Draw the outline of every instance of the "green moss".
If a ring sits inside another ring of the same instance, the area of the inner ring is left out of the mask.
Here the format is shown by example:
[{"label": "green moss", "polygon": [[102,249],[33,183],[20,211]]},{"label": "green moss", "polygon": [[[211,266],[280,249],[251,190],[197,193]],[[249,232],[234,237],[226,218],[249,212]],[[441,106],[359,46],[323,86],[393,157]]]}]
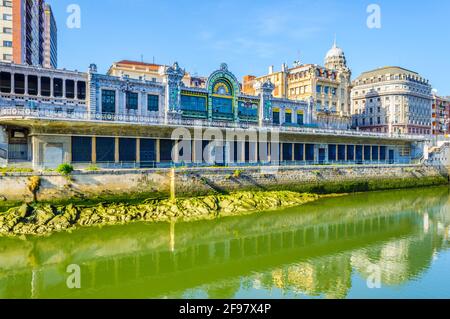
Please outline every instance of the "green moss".
[{"label": "green moss", "polygon": [[362,192],[396,189],[402,189],[435,186],[444,185],[448,185],[448,179],[441,176],[434,176],[436,177],[406,178],[390,178],[370,179],[364,180],[360,179],[344,181],[322,181],[318,180],[314,182],[297,184],[296,183],[292,184],[272,185],[267,187],[268,190],[278,190],[287,189],[298,192],[303,192],[319,194],[332,194]]},{"label": "green moss", "polygon": [[164,221],[211,219],[223,216],[240,215],[283,207],[297,206],[320,199],[318,195],[300,193],[284,191],[276,192],[239,192],[226,195],[213,195],[173,200],[167,199],[148,199],[135,204],[113,203],[101,203],[93,206],[77,205],[72,204],[66,205],[35,204],[31,206],[27,204],[18,207],[12,208],[0,216],[0,235],[14,236],[31,235],[45,235],[60,231],[64,231],[84,226],[124,224],[135,221],[146,221],[155,222]]},{"label": "green moss", "polygon": [[0,167],[0,174],[5,175],[9,173],[29,173],[33,172],[33,169],[29,168],[24,168],[6,167]]}]

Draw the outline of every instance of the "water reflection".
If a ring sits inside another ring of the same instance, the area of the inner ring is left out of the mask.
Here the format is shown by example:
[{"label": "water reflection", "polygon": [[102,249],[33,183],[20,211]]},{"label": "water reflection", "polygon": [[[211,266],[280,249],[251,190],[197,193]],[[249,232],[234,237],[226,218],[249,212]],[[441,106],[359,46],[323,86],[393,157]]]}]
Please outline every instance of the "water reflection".
[{"label": "water reflection", "polygon": [[[355,272],[364,279],[370,276],[370,265],[380,266],[382,285],[399,286],[420,278],[432,266],[434,255],[447,251],[450,221],[449,204],[449,192],[447,188],[434,188],[422,190],[397,191],[363,194],[325,200],[298,208],[207,222],[168,224],[144,224],[79,230],[71,234],[59,234],[46,238],[27,240],[0,239],[0,298],[105,298],[124,297],[135,298],[188,297],[232,298],[237,297],[312,297],[345,298],[351,293]],[[68,275],[66,269],[69,264],[78,264],[81,268],[81,289],[67,289],[66,282]],[[450,281],[447,274],[442,274],[444,280]]]}]

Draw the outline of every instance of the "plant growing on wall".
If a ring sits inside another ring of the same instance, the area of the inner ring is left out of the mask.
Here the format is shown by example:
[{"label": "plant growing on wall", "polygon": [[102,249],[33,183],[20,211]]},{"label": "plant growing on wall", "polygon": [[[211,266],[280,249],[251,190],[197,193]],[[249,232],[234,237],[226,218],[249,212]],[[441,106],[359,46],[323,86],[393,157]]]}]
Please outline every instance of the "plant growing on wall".
[{"label": "plant growing on wall", "polygon": [[69,164],[65,163],[64,164],[60,164],[57,168],[56,171],[62,175],[66,177],[70,176],[70,175],[74,170],[73,166]]},{"label": "plant growing on wall", "polygon": [[93,164],[89,165],[86,169],[88,171],[99,171],[100,169],[97,165]]},{"label": "plant growing on wall", "polygon": [[38,176],[33,176],[29,178],[27,186],[27,189],[32,193],[34,202],[37,202],[37,194],[40,188],[41,184],[41,178]]},{"label": "plant growing on wall", "polygon": [[243,172],[240,170],[235,170],[233,173],[232,177],[234,178],[238,178],[241,177],[241,176]]}]

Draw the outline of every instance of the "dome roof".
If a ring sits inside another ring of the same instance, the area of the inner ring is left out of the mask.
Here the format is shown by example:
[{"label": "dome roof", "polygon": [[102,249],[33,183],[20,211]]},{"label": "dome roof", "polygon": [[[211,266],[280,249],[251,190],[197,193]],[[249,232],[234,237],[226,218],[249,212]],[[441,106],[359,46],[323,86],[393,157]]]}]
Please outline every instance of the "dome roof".
[{"label": "dome roof", "polygon": [[330,50],[329,50],[326,56],[326,60],[327,59],[335,57],[345,57],[345,55],[342,49],[338,47],[337,46],[335,42],[333,46]]}]

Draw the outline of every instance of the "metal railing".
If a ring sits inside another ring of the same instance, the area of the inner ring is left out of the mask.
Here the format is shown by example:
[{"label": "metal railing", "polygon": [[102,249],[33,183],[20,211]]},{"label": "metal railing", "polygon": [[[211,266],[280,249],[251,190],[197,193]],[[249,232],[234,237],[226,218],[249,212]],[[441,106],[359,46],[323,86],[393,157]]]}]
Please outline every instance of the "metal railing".
[{"label": "metal railing", "polygon": [[215,163],[175,162],[170,161],[166,162],[147,161],[141,162],[100,162],[98,163],[82,162],[73,163],[74,167],[80,169],[95,170],[95,168],[102,169],[134,169],[157,168],[170,168],[174,167],[179,168],[203,168],[214,167],[218,168],[253,167],[267,167],[271,166],[278,167],[296,166],[300,167],[313,166],[374,166],[397,165],[410,165],[417,164],[411,157],[399,160],[382,160],[366,161],[362,160],[350,161],[322,161],[318,160],[266,162],[245,162]]},{"label": "metal railing", "polygon": [[300,126],[289,126],[266,124],[261,127],[256,124],[248,122],[217,121],[213,120],[199,119],[175,118],[169,115],[168,117],[148,116],[133,114],[121,114],[103,113],[80,111],[74,111],[68,112],[64,110],[60,111],[50,109],[51,105],[46,109],[42,108],[20,107],[3,107],[0,104],[0,118],[9,119],[22,118],[26,119],[61,120],[84,122],[110,122],[128,124],[172,126],[211,127],[237,129],[258,129],[275,130],[279,132],[287,132],[318,135],[352,136],[357,137],[378,138],[387,139],[410,140],[414,141],[419,140],[427,140],[427,136],[419,135],[366,132],[353,130],[349,130],[316,128]]}]

